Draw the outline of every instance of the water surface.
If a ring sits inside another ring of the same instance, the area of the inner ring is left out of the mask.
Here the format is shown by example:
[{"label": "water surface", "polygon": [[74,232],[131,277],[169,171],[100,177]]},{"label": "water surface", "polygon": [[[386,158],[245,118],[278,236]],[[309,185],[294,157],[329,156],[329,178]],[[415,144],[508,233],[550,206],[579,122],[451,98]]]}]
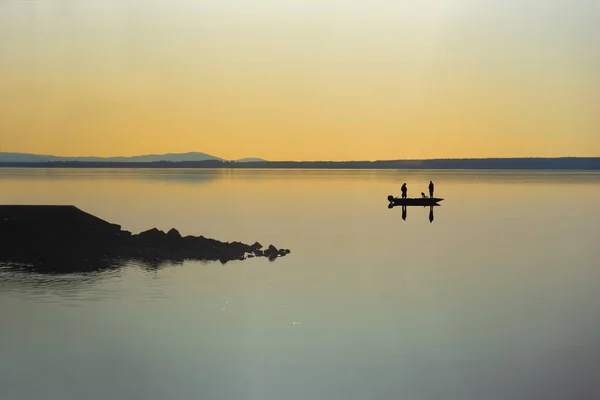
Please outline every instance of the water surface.
[{"label": "water surface", "polygon": [[[293,253],[272,263],[263,258],[225,264],[192,262],[154,266],[127,263],[87,274],[43,275],[0,266],[0,386],[3,399],[247,399],[257,400],[282,399],[590,399],[599,397],[600,323],[599,221],[600,173],[562,172],[275,170],[56,170],[1,169],[0,174],[0,204],[72,204],[135,233],[154,227],[165,230],[175,227],[183,233],[290,248]],[[407,182],[410,196],[419,196],[432,178],[436,184],[436,195],[445,199],[429,221],[430,208],[408,207],[405,221],[400,208],[387,209],[387,194],[399,195],[401,183]]]}]

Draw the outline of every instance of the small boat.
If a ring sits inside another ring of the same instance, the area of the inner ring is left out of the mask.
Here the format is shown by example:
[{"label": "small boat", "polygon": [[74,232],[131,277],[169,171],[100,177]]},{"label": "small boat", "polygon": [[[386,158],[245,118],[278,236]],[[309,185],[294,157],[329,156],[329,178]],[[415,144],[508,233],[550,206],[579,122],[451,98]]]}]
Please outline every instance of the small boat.
[{"label": "small boat", "polygon": [[398,206],[406,205],[407,206],[425,206],[438,205],[436,204],[444,199],[441,198],[431,198],[427,197],[419,198],[400,198],[389,195],[387,198],[391,205]]}]

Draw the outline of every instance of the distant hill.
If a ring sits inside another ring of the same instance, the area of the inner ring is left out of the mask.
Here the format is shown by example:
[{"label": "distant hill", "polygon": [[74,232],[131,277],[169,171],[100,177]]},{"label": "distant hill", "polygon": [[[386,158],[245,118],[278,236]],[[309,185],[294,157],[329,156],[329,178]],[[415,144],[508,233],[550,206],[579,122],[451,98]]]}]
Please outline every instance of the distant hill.
[{"label": "distant hill", "polygon": [[201,161],[214,160],[225,161],[224,159],[204,153],[198,152],[189,152],[191,153],[171,154],[173,153],[165,154],[156,154],[127,157],[97,158],[88,159],[84,158],[80,158],[79,161],[96,161],[119,162],[156,162],[165,161],[172,162],[195,161]]},{"label": "distant hill", "polygon": [[255,162],[267,162],[267,160],[259,158],[242,158],[244,159],[235,160],[233,161],[242,163]]},{"label": "distant hill", "polygon": [[0,153],[0,162],[46,162],[59,161],[61,157],[56,157],[48,155],[40,155],[17,153]]},{"label": "distant hill", "polygon": [[[0,153],[0,163],[36,163],[59,162],[91,162],[95,163],[100,162],[123,163],[144,163],[159,162],[163,161],[168,162],[196,162],[213,160],[222,161],[226,160],[209,154],[198,152],[189,152],[191,153],[169,154],[154,154],[129,157],[61,157],[49,155],[41,155],[21,153]],[[264,162],[265,160],[258,158],[246,158],[234,161],[238,162]]]}]

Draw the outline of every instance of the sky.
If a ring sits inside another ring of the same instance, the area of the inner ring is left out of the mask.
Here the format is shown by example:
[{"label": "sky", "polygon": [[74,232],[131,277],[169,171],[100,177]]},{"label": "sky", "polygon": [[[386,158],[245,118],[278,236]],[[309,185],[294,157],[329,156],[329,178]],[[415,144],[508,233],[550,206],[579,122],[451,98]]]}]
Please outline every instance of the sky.
[{"label": "sky", "polygon": [[457,157],[600,156],[600,2],[593,0],[167,0],[0,0],[0,152],[20,152],[69,156],[127,156],[152,153],[200,151],[228,159],[260,157],[272,160],[365,160]]}]

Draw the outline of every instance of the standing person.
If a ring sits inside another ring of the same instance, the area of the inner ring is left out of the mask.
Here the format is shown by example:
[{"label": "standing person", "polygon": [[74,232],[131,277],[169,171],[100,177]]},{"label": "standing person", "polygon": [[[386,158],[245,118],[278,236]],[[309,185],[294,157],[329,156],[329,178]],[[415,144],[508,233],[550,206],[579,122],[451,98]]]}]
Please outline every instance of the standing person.
[{"label": "standing person", "polygon": [[433,198],[434,189],[434,185],[431,180],[429,184],[429,190],[430,198]]},{"label": "standing person", "polygon": [[407,198],[407,190],[406,183],[404,183],[401,188],[402,193],[402,197],[403,199]]}]

